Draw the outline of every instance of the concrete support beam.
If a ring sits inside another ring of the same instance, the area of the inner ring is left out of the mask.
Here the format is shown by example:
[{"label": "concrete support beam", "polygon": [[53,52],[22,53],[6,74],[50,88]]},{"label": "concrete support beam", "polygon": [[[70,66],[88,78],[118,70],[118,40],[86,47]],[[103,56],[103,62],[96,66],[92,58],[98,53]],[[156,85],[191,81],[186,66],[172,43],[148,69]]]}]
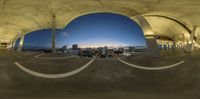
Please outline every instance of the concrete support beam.
[{"label": "concrete support beam", "polygon": [[181,46],[180,44],[181,48],[181,49],[179,50],[184,51],[185,41],[185,35],[183,33],[181,36]]},{"label": "concrete support beam", "polygon": [[165,50],[165,45],[166,44],[162,43],[162,48],[160,49]]},{"label": "concrete support beam", "polygon": [[11,52],[13,46],[13,42],[10,42],[8,48]]},{"label": "concrete support beam", "polygon": [[176,36],[173,36],[173,43],[172,50],[175,51],[176,49]]},{"label": "concrete support beam", "polygon": [[17,39],[15,38],[12,42],[12,49],[14,52],[15,48],[15,47]]},{"label": "concrete support beam", "polygon": [[195,27],[197,26],[193,27],[193,29],[191,33],[190,40],[189,38],[188,46],[186,52],[187,52],[191,53],[193,49],[193,42],[195,34],[197,30],[197,27]]},{"label": "concrete support beam", "polygon": [[157,44],[155,36],[151,27],[147,20],[142,16],[141,15],[137,15],[136,18],[138,21],[142,29],[146,39],[147,49],[150,56],[155,57],[159,57],[160,56],[160,52],[158,46],[158,44]]},{"label": "concrete support beam", "polygon": [[19,45],[17,49],[17,51],[21,52],[24,44],[24,36],[26,35],[23,34],[20,39]]},{"label": "concrete support beam", "polygon": [[52,32],[52,41],[51,39],[52,45],[52,53],[55,53],[56,49],[56,17],[53,13],[52,18],[52,28],[51,26]]},{"label": "concrete support beam", "polygon": [[171,51],[171,46],[168,41],[167,46],[167,51]]},{"label": "concrete support beam", "polygon": [[15,43],[16,45],[16,40],[14,40],[12,44],[12,49],[14,52]]},{"label": "concrete support beam", "polygon": [[9,45],[9,50],[12,50],[13,42],[10,42]]},{"label": "concrete support beam", "polygon": [[160,51],[159,51],[157,43],[155,38],[153,37],[148,37],[147,39],[146,37],[146,42],[148,50],[149,55],[153,57],[159,57],[160,55]]},{"label": "concrete support beam", "polygon": [[167,43],[166,46],[166,50],[169,51],[170,50],[169,43]]}]

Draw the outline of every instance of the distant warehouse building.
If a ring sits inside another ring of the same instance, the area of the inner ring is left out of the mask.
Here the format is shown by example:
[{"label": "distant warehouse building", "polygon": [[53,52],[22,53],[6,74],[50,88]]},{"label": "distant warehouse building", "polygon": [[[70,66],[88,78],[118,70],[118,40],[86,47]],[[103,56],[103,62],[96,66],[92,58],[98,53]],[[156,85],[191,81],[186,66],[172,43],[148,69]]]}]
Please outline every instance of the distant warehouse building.
[{"label": "distant warehouse building", "polygon": [[146,48],[145,46],[135,46],[134,52],[145,52]]}]

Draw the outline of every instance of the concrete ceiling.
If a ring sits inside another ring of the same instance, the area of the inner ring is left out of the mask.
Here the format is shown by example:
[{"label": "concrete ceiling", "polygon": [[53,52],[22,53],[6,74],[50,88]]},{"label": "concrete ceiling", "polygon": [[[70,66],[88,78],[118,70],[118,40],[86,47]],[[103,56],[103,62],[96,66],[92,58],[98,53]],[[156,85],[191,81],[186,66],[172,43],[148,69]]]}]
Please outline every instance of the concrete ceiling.
[{"label": "concrete ceiling", "polygon": [[[175,35],[179,35],[184,34],[189,39],[190,33],[194,26],[200,26],[200,0],[0,0],[0,42],[10,42],[23,33],[27,33],[33,31],[46,28],[51,28],[52,16],[54,13],[56,16],[56,27],[61,28],[65,27],[68,23],[78,16],[90,13],[101,12],[109,12],[121,14],[125,15],[131,18],[134,18],[134,16],[139,14],[144,16],[152,26],[153,30],[155,34],[160,36],[171,37]],[[198,34],[195,35],[198,37]]]}]

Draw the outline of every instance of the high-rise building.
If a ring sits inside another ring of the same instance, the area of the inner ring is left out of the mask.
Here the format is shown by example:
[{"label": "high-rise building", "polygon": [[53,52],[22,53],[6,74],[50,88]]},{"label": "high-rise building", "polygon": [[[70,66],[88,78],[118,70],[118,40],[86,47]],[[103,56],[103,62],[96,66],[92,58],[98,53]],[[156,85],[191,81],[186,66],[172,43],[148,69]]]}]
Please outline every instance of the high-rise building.
[{"label": "high-rise building", "polygon": [[73,50],[78,50],[78,44],[73,44],[72,47]]}]

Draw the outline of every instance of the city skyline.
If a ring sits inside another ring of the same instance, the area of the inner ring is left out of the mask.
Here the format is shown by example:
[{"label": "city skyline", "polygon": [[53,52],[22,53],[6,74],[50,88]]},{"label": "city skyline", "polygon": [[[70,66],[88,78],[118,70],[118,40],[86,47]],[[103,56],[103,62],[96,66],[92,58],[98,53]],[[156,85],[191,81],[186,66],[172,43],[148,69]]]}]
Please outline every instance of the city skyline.
[{"label": "city skyline", "polygon": [[131,47],[142,47],[147,48],[144,46],[136,45],[132,44],[134,45],[116,45],[118,46],[111,45],[107,45],[97,46],[99,45],[93,46],[88,46],[86,45],[82,46],[78,44],[67,44],[62,47],[65,47],[69,48],[69,49],[73,47],[73,45],[77,45],[79,49],[80,47],[81,49],[90,48],[96,48],[94,49],[99,48],[101,48],[106,47],[112,49],[118,48]]}]

